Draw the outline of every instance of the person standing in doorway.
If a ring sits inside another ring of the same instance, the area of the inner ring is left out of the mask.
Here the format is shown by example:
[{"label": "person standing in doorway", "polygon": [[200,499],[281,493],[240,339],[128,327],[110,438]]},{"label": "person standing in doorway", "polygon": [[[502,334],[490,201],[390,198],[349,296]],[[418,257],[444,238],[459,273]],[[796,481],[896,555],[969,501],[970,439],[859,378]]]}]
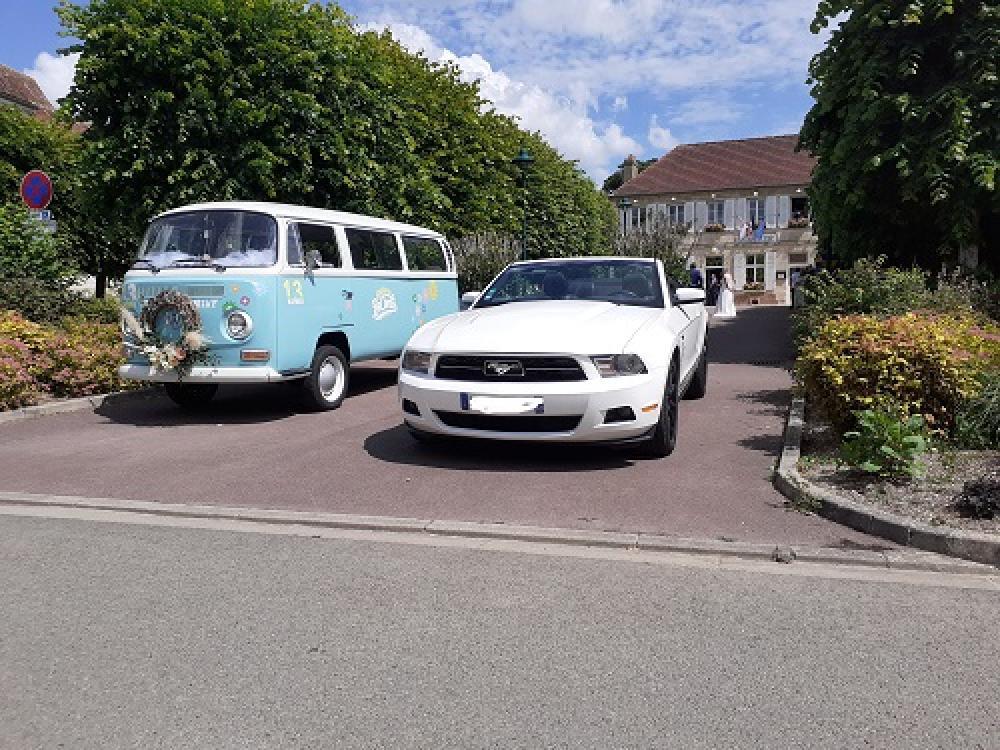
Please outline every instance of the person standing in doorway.
[{"label": "person standing in doorway", "polygon": [[690,281],[690,286],[696,288],[704,288],[704,281],[702,273],[697,267],[696,263],[692,262],[689,269]]}]

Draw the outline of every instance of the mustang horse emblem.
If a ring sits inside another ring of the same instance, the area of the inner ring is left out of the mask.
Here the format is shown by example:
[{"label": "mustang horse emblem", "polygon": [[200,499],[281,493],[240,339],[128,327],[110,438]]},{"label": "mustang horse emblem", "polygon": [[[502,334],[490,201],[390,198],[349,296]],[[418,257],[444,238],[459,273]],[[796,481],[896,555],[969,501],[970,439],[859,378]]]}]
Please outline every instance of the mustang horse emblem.
[{"label": "mustang horse emblem", "polygon": [[523,367],[520,361],[509,361],[485,360],[483,367],[484,374],[488,376],[495,376],[500,377],[508,375],[523,375]]}]

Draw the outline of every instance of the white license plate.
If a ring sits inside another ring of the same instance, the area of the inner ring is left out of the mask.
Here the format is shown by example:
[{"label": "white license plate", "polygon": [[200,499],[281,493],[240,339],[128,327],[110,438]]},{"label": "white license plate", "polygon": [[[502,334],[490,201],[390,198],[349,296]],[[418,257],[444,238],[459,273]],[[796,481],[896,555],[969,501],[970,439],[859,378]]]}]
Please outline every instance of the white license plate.
[{"label": "white license plate", "polygon": [[540,397],[520,397],[471,395],[462,392],[461,397],[461,407],[463,411],[470,411],[483,414],[503,415],[526,414],[544,414],[544,399]]}]

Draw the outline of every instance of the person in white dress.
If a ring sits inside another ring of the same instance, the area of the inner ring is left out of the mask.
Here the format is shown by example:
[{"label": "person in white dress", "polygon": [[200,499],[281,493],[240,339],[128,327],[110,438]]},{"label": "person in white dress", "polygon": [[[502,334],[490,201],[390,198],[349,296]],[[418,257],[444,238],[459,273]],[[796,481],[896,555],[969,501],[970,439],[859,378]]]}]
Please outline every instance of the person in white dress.
[{"label": "person in white dress", "polygon": [[723,275],[714,317],[721,318],[736,318],[736,313],[733,290],[734,286],[733,279],[728,271]]}]

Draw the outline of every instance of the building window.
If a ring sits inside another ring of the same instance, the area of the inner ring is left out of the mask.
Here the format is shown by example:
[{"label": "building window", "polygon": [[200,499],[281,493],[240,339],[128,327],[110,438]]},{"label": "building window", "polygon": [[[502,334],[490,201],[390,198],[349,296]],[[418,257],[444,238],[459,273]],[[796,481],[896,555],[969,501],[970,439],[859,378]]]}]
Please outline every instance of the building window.
[{"label": "building window", "polygon": [[797,253],[789,253],[789,263],[795,265],[806,265],[808,262],[808,253]]},{"label": "building window", "polygon": [[747,199],[748,220],[754,227],[765,221],[765,199],[761,197]]},{"label": "building window", "polygon": [[790,201],[791,219],[809,219],[809,201],[807,197],[795,197],[793,196]]},{"label": "building window", "polygon": [[705,262],[705,268],[724,268],[724,256],[707,256]]},{"label": "building window", "polygon": [[763,284],[765,281],[765,254],[761,253],[759,254],[748,254],[746,257],[746,283]]},{"label": "building window", "polygon": [[645,220],[645,206],[635,205],[631,209],[631,229],[634,231],[644,229]]},{"label": "building window", "polygon": [[672,204],[668,206],[668,220],[671,226],[683,225],[685,222],[685,218],[684,205],[682,204],[677,205]]},{"label": "building window", "polygon": [[707,224],[715,224],[724,225],[724,201],[708,201],[707,204],[708,209]]}]

